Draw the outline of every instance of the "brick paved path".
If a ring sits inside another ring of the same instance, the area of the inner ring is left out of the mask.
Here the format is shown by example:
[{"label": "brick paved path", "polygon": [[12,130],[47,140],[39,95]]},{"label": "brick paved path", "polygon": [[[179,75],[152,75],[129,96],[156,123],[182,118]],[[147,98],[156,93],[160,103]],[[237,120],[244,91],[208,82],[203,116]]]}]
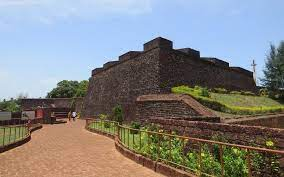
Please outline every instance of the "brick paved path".
[{"label": "brick paved path", "polygon": [[75,122],[71,122],[66,124],[48,125],[44,125],[43,129],[33,132],[31,141],[19,147],[1,154],[0,155],[0,177],[23,177],[25,176],[34,177],[40,176],[61,177],[73,176],[80,177],[96,176],[97,177],[144,177],[162,176],[124,157],[118,152],[116,151],[113,140],[97,134],[91,133],[85,130],[84,127],[85,121],[78,120]]}]

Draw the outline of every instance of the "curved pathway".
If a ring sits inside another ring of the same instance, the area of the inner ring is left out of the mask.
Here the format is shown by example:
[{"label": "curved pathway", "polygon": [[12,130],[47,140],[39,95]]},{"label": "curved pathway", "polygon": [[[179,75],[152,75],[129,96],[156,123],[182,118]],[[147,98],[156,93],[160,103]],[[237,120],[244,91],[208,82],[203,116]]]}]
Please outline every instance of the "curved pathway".
[{"label": "curved pathway", "polygon": [[26,176],[33,177],[41,176],[60,177],[65,177],[69,176],[82,177],[94,176],[99,177],[149,177],[157,177],[162,176],[126,158],[116,151],[113,140],[103,136],[91,133],[84,129],[85,121],[79,120],[75,122],[69,122],[66,124],[48,125],[44,125],[42,129],[32,133],[32,137],[31,141],[19,147],[0,154],[0,177],[22,177]]}]

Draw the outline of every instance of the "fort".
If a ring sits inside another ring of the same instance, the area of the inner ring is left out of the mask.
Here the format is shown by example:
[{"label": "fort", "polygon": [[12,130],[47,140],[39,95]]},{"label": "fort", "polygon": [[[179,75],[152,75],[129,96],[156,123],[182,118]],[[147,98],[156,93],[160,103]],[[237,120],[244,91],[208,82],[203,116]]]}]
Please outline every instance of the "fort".
[{"label": "fort", "polygon": [[253,73],[245,69],[238,67],[231,67],[226,61],[211,57],[200,57],[200,52],[189,48],[177,49],[173,49],[173,42],[163,38],[159,37],[144,44],[144,51],[130,51],[120,56],[118,61],[111,61],[107,63],[101,68],[97,68],[92,71],[92,75],[90,79],[88,92],[84,100],[82,113],[84,117],[93,117],[102,113],[110,113],[113,107],[117,105],[121,105],[123,109],[126,120],[130,120],[135,118],[137,114],[136,107],[138,97],[143,95],[156,94],[169,94],[172,87],[182,85],[194,86],[197,85],[212,88],[225,88],[228,90],[242,90],[255,92],[257,89],[253,77]]}]

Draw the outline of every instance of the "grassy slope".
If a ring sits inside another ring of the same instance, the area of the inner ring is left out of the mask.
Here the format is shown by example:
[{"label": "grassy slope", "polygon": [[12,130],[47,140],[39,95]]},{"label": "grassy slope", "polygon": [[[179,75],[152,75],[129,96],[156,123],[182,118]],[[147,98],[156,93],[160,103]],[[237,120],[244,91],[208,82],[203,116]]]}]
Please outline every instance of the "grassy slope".
[{"label": "grassy slope", "polygon": [[227,94],[208,92],[208,90],[204,88],[200,87],[191,88],[186,86],[180,86],[172,88],[172,93],[183,94],[187,94],[192,96],[198,101],[205,106],[214,110],[221,113],[239,115],[250,115],[263,114],[280,112],[284,112],[284,105],[277,101],[267,97],[254,96],[237,94],[233,93]]},{"label": "grassy slope", "polygon": [[251,96],[235,94],[226,94],[214,93],[210,93],[210,95],[211,99],[212,99],[230,106],[247,107],[261,107],[266,106],[270,107],[277,106],[283,106],[282,104],[277,101],[270,98],[257,96]]}]

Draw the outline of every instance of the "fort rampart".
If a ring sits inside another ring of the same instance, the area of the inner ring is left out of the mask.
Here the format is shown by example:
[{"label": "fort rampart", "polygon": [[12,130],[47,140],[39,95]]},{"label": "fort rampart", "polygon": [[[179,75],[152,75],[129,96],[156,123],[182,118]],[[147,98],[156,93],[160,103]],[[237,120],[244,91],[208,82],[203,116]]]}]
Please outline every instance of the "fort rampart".
[{"label": "fort rampart", "polygon": [[157,38],[144,44],[144,51],[131,51],[120,56],[118,61],[107,62],[102,68],[93,69],[87,95],[84,100],[83,113],[83,117],[92,117],[102,113],[110,113],[114,106],[119,105],[123,107],[125,118],[129,120],[135,118],[135,102],[138,96],[149,94],[153,94],[170,93],[172,87],[182,85],[186,85],[193,86],[198,85],[210,88],[222,87],[231,90],[237,90],[256,91],[256,86],[254,82],[252,72],[246,70],[238,67],[230,67],[228,63],[219,59],[208,57],[200,57],[200,52],[189,48],[179,49],[173,49],[173,43],[167,39],[161,38]]}]

